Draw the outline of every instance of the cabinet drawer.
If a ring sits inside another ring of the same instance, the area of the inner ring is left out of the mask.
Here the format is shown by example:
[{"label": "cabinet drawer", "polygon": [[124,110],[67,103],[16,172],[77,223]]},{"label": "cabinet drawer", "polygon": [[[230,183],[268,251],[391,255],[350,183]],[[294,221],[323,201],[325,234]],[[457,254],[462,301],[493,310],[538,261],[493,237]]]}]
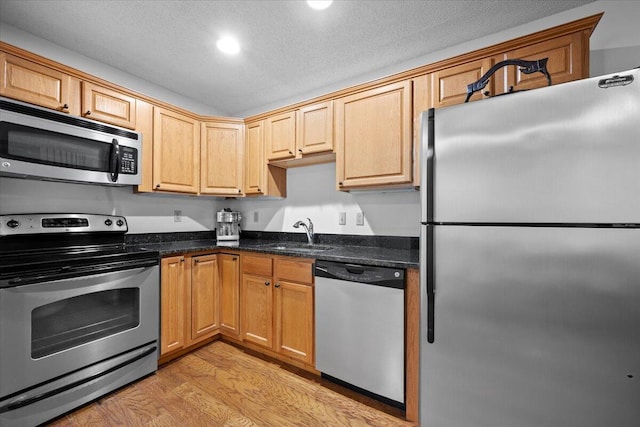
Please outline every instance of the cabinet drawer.
[{"label": "cabinet drawer", "polygon": [[271,257],[265,256],[243,255],[242,260],[242,269],[243,273],[244,273],[262,276],[273,276],[273,266]]},{"label": "cabinet drawer", "polygon": [[275,275],[277,280],[286,280],[300,283],[313,284],[313,262],[306,260],[276,259],[275,262],[275,268],[276,272]]}]

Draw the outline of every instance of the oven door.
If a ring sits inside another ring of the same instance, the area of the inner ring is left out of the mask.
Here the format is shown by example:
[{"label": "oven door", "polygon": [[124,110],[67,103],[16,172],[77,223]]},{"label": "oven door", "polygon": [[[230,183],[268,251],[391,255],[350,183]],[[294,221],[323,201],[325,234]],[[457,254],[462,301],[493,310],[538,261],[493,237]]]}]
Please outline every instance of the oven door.
[{"label": "oven door", "polygon": [[0,399],[121,354],[140,346],[151,343],[157,343],[159,331],[159,266],[128,268],[104,273],[74,277],[0,289],[0,341],[3,347],[0,357]]}]

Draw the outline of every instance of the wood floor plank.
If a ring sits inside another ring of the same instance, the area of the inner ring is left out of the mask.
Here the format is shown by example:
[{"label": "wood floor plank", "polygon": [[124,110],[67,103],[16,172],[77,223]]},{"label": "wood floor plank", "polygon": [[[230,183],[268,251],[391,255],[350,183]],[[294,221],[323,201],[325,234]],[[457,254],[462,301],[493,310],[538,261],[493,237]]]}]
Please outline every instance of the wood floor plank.
[{"label": "wood floor plank", "polygon": [[326,381],[308,373],[297,375],[295,369],[279,362],[257,357],[223,341],[217,341],[164,365],[154,374],[51,422],[51,427],[74,426],[97,426],[210,427],[214,426],[245,427],[363,427],[368,426],[391,427],[416,427],[412,423],[363,403],[366,399],[352,399],[353,392],[340,392],[340,386],[327,386]]}]

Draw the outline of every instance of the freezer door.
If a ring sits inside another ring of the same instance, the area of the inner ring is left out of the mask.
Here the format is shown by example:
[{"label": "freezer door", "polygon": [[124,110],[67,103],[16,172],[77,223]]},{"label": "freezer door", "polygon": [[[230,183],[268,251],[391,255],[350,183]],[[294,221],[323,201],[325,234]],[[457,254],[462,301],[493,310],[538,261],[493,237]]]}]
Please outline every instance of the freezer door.
[{"label": "freezer door", "polygon": [[[478,102],[435,110],[434,133],[434,176],[425,178],[424,187],[433,179],[434,222],[531,223],[640,223],[640,69],[621,73],[627,78],[617,85],[608,84],[603,76],[494,98]],[[425,152],[427,135],[423,135],[423,159],[429,158]],[[423,126],[424,132],[428,132],[428,126]]]},{"label": "freezer door", "polygon": [[[640,417],[640,230],[568,228],[436,226],[434,230],[435,307],[433,344],[427,341],[427,314],[423,305],[421,332],[420,418],[422,427],[466,426],[485,427],[505,426],[534,427],[578,426],[583,427],[637,427]],[[424,282],[422,304],[426,299]]]}]

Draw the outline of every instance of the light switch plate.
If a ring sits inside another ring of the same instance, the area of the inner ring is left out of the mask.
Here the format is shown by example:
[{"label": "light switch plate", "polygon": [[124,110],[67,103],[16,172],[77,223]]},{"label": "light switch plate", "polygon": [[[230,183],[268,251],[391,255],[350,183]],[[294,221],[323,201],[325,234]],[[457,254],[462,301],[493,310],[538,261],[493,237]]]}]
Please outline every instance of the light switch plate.
[{"label": "light switch plate", "polygon": [[364,216],[363,212],[357,212],[356,217],[356,225],[359,226],[363,226],[364,224]]},{"label": "light switch plate", "polygon": [[174,222],[181,222],[182,216],[182,211],[180,210],[174,210]]},{"label": "light switch plate", "polygon": [[346,225],[346,212],[339,212],[339,225]]}]

